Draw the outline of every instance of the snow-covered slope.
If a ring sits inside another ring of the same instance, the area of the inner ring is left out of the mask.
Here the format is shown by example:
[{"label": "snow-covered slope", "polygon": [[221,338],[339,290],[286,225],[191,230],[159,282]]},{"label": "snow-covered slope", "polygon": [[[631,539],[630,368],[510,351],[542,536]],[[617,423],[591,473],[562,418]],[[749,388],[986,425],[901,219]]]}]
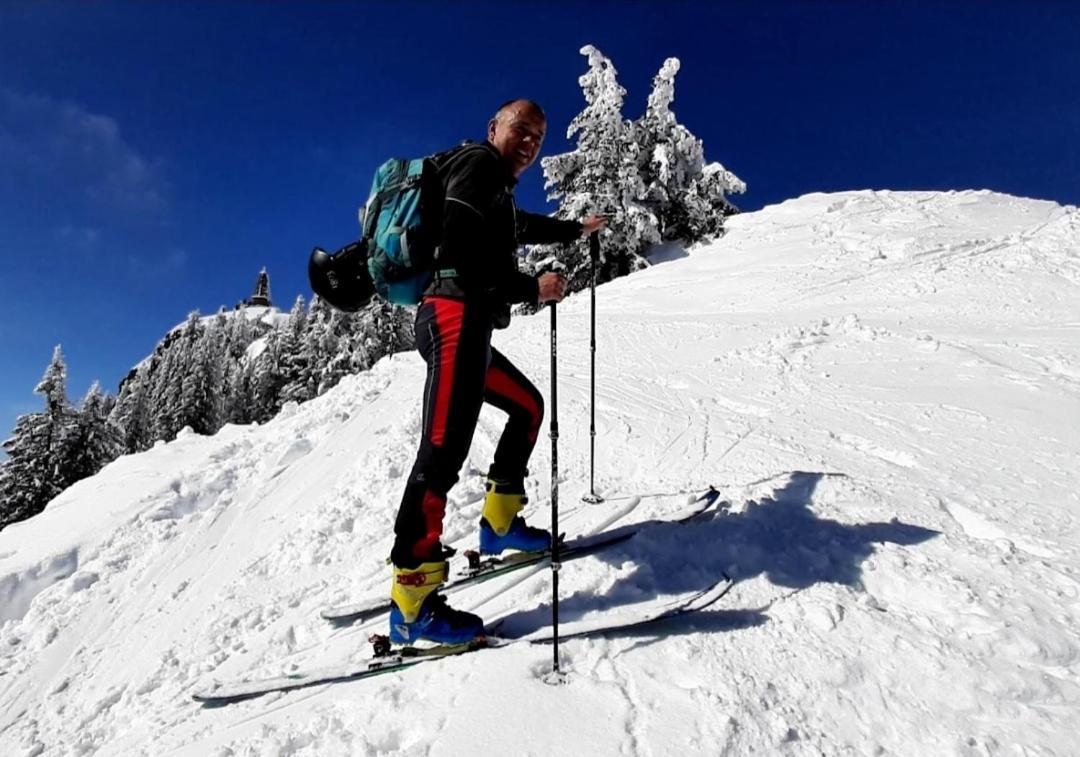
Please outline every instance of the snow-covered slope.
[{"label": "snow-covered slope", "polygon": [[[39,516],[0,532],[0,754],[328,755],[333,754],[1076,754],[1074,728],[1080,720],[1080,473],[1080,213],[1076,208],[988,193],[855,192],[805,197],[731,219],[725,238],[598,290],[597,479],[607,504],[583,505],[588,473],[588,295],[574,297],[559,308],[561,521],[571,535],[601,523],[633,493],[651,494],[623,522],[670,514],[690,492],[714,483],[732,503],[732,512],[684,527],[656,525],[616,550],[569,564],[562,570],[562,608],[567,618],[654,601],[704,588],[725,569],[739,580],[721,606],[688,620],[562,646],[569,685],[544,685],[551,649],[518,645],[440,662],[397,675],[270,696],[216,710],[190,702],[191,690],[212,680],[362,658],[374,624],[334,630],[317,617],[319,607],[385,591],[392,522],[418,433],[422,364],[414,354],[395,357],[262,427],[228,427],[211,439],[189,435],[113,464],[64,493]],[[446,517],[446,539],[466,547],[474,541],[485,471],[503,419],[487,409]],[[455,603],[493,619],[548,606],[548,572],[459,593]],[[520,318],[495,340],[548,394],[548,316]],[[545,435],[532,462],[530,518],[548,522],[550,455]]]}]

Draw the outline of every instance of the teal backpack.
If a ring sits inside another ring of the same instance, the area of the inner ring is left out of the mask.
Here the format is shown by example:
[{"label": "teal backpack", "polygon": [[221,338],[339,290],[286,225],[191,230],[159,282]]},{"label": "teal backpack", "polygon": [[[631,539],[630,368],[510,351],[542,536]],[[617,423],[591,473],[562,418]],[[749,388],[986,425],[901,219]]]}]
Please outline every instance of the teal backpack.
[{"label": "teal backpack", "polygon": [[367,242],[367,267],[377,294],[389,302],[406,305],[416,304],[432,279],[441,221],[442,189],[435,165],[428,157],[410,160],[391,159],[382,164],[375,173],[368,201],[360,212],[363,239]]},{"label": "teal backpack", "polygon": [[437,270],[438,246],[441,240],[442,214],[445,192],[440,171],[450,160],[467,150],[478,147],[477,143],[467,143],[450,150],[418,159],[389,159],[375,173],[367,203],[358,211],[363,238],[331,254],[316,246],[309,263],[309,276],[314,292],[338,309],[353,312],[365,306],[374,294],[396,305],[416,305],[435,276],[456,276],[454,269]]},{"label": "teal backpack", "polygon": [[405,305],[417,304],[434,276],[456,276],[455,270],[435,270],[442,227],[442,208],[446,196],[440,170],[448,162],[462,153],[483,146],[469,142],[450,150],[414,160],[391,159],[382,164],[376,171],[367,203],[360,211],[360,220],[367,246],[367,265],[376,292],[389,302]]}]

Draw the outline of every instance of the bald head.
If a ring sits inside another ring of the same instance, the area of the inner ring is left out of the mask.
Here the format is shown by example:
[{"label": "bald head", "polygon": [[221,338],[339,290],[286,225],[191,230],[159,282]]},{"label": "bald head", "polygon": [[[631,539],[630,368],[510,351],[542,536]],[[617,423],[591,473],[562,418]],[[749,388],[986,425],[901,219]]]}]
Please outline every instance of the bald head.
[{"label": "bald head", "polygon": [[528,99],[516,99],[503,103],[488,124],[488,140],[499,152],[509,166],[515,177],[519,176],[535,161],[546,133],[546,117],[540,105]]},{"label": "bald head", "polygon": [[525,113],[537,116],[546,122],[546,115],[542,107],[535,101],[528,99],[514,99],[506,102],[499,106],[492,120],[499,120],[517,113]]}]

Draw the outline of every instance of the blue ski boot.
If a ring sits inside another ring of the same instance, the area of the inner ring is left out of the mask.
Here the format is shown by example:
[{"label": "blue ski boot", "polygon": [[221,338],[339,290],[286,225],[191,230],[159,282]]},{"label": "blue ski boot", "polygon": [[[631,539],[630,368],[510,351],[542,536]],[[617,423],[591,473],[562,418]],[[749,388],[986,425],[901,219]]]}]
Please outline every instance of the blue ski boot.
[{"label": "blue ski boot", "polygon": [[480,523],[480,554],[497,555],[508,549],[531,552],[545,550],[551,546],[551,535],[549,531],[527,525],[519,513],[528,501],[521,482],[511,482],[489,478],[487,482],[487,491],[483,513]]},{"label": "blue ski boot", "polygon": [[446,598],[435,590],[445,581],[447,574],[447,561],[424,563],[414,569],[395,567],[391,596],[393,602],[390,615],[390,641],[394,644],[411,644],[422,639],[442,644],[462,644],[484,636],[483,622],[478,616],[450,608],[446,603]]}]

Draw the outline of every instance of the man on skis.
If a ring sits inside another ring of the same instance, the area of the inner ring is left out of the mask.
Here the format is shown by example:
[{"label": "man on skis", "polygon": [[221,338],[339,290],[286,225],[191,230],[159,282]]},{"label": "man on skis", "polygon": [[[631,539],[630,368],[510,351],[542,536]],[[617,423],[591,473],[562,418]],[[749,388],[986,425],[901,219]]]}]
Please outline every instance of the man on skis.
[{"label": "man on skis", "polygon": [[421,443],[396,517],[391,595],[390,638],[393,643],[410,643],[422,638],[442,643],[463,643],[483,634],[483,622],[476,615],[451,609],[437,589],[447,578],[447,559],[452,552],[440,543],[446,499],[468,451],[483,401],[509,414],[489,471],[480,530],[480,551],[497,555],[505,550],[535,551],[550,546],[550,532],[526,525],[519,513],[527,501],[524,488],[525,469],[541,428],[544,400],[534,385],[491,345],[492,330],[508,326],[511,303],[561,302],[565,294],[566,278],[551,272],[535,278],[518,270],[516,259],[518,244],[566,242],[600,229],[606,220],[592,215],[580,222],[559,220],[518,210],[512,196],[519,176],[535,162],[546,132],[546,118],[540,106],[529,100],[514,100],[503,105],[489,122],[486,143],[468,143],[449,153],[438,169],[445,189],[441,242],[435,275],[418,308],[415,323],[416,346],[427,364]]}]

